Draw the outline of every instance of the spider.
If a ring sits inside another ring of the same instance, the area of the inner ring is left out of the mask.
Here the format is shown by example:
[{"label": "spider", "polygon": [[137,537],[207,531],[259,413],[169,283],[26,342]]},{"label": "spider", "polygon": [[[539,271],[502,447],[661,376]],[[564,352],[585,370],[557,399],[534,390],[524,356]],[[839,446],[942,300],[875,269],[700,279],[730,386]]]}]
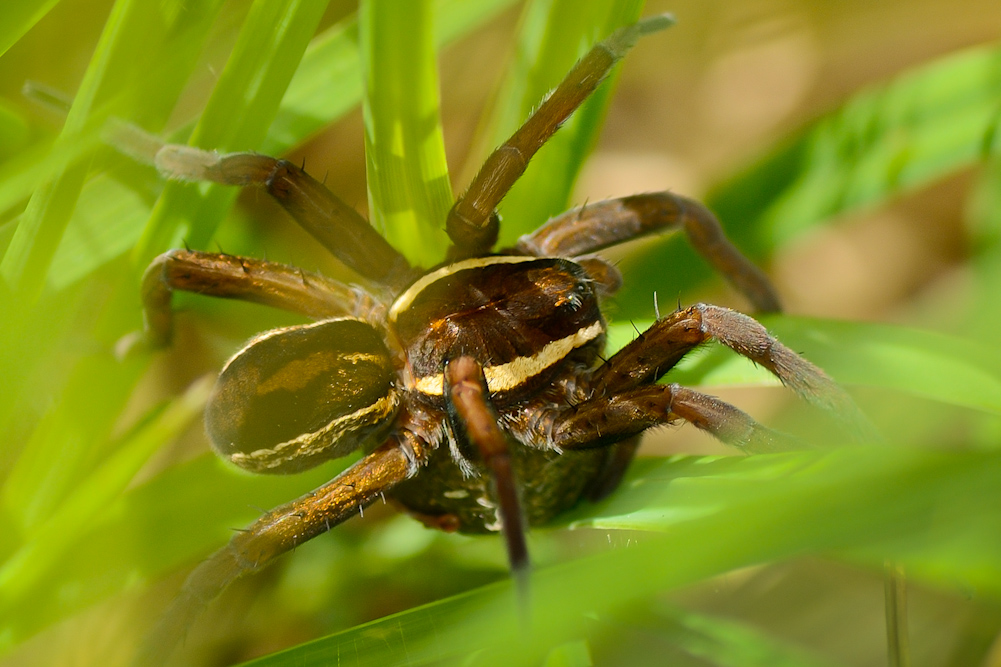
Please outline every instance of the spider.
[{"label": "spider", "polygon": [[767,278],[726,239],[716,218],[700,203],[664,191],[593,203],[555,217],[511,247],[493,253],[500,223],[495,209],[532,157],[642,35],[665,27],[671,19],[659,15],[620,29],[591,49],[512,137],[492,153],[448,215],[445,226],[452,244],[443,263],[426,271],[412,266],[366,220],[299,168],[286,161],[250,153],[218,154],[178,145],[161,145],[154,162],[166,178],[264,187],[311,235],[366,281],[364,286],[349,285],[290,266],[256,259],[189,250],[173,250],[154,259],[142,282],[148,340],[160,346],[170,343],[172,292],[181,290],[260,303],[313,317],[312,323],[268,331],[252,339],[225,364],[206,408],[206,429],[216,452],[238,466],[258,473],[294,473],[360,449],[366,455],[330,482],[265,514],[194,569],[148,643],[145,663],[165,658],[204,605],[231,583],[349,518],[379,497],[387,497],[428,525],[451,531],[503,534],[512,571],[521,577],[530,563],[524,533],[585,499],[598,499],[616,488],[636,450],[639,435],[649,428],[684,420],[729,444],[757,451],[781,446],[782,438],[733,406],[690,388],[656,382],[691,350],[712,338],[768,369],[803,398],[836,413],[851,414],[852,401],[827,375],[776,340],[753,318],[725,308],[700,303],[663,317],[614,355],[602,359],[606,330],[600,302],[622,284],[618,271],[594,252],[651,233],[683,229],[696,249],[761,311],[778,311],[779,301]]}]

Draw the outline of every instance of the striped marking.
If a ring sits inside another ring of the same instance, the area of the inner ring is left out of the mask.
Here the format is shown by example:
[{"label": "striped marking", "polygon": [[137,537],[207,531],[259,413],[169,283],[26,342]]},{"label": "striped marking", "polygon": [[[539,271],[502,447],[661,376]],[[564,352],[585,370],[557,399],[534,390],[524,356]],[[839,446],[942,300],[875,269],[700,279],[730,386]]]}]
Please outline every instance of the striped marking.
[{"label": "striped marking", "polygon": [[220,375],[225,373],[229,365],[255,345],[270,338],[295,330],[305,330],[326,325],[332,322],[339,321],[356,321],[368,324],[365,320],[354,317],[336,317],[316,321],[304,324],[282,327],[266,331],[252,338],[239,350],[229,358],[220,373]]},{"label": "striped marking", "polygon": [[[569,336],[549,343],[534,355],[519,357],[508,363],[484,367],[484,373],[489,392],[495,394],[511,390],[565,358],[572,350],[582,346],[595,339],[605,331],[602,321],[597,321]],[[407,388],[431,396],[442,396],[444,392],[444,378],[443,373],[414,379],[407,382]]]},{"label": "striped marking", "polygon": [[538,261],[543,258],[532,256],[494,256],[488,257],[473,258],[457,262],[440,268],[421,277],[399,296],[389,310],[387,319],[394,324],[399,314],[411,306],[417,295],[435,282],[461,271],[499,264],[511,264]]},{"label": "striped marking", "polygon": [[[391,416],[395,411],[399,402],[399,393],[391,387],[388,394],[369,405],[335,419],[318,431],[307,433],[269,448],[262,448],[248,453],[236,452],[228,456],[232,462],[245,469],[259,471],[277,468],[293,459],[312,456],[336,446],[338,440],[348,433],[367,426],[376,425]],[[346,455],[348,450],[341,454]]]}]

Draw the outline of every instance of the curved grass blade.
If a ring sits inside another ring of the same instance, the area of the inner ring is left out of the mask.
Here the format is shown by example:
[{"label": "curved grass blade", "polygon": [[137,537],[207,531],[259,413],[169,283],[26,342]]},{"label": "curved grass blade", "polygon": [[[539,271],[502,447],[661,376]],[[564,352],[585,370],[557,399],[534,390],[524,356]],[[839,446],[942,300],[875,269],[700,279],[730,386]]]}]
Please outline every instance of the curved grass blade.
[{"label": "curved grass blade", "polygon": [[[111,455],[75,487],[71,493],[52,512],[23,531],[16,549],[0,564],[0,618],[5,619],[0,627],[1,651],[24,639],[27,634],[18,626],[45,606],[34,604],[40,588],[45,588],[61,576],[62,563],[95,521],[125,489],[152,454],[201,414],[212,383],[207,378],[193,384],[187,392],[163,408],[155,408],[147,422],[122,442]],[[61,614],[43,619],[50,623]]]}]

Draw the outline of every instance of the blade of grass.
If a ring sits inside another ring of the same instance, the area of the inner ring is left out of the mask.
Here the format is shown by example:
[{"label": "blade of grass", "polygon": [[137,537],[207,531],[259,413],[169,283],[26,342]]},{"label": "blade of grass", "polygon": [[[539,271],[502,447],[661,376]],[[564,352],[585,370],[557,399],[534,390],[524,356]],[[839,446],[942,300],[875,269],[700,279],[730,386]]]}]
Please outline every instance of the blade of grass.
[{"label": "blade of grass", "polygon": [[832,667],[835,663],[797,647],[781,642],[746,624],[737,622],[718,616],[693,612],[669,607],[663,604],[654,604],[654,613],[663,626],[650,628],[650,632],[655,632],[677,646],[686,653],[720,667]]},{"label": "blade of grass", "polygon": [[[319,0],[284,0],[277,2],[258,0],[252,6],[233,51],[189,140],[190,145],[223,151],[250,150],[260,145],[278,109],[281,100],[323,13],[326,3]],[[238,193],[237,188],[218,186],[191,187],[185,184],[168,182],[139,241],[132,253],[133,264],[144,267],[156,254],[185,240],[193,247],[204,247]]]},{"label": "blade of grass", "polygon": [[[49,582],[62,560],[101,512],[121,494],[150,456],[161,447],[163,442],[172,439],[202,413],[212,382],[206,377],[162,410],[154,409],[159,413],[122,443],[112,455],[74,489],[57,510],[23,534],[21,546],[0,565],[0,618],[16,617],[15,610],[24,609],[35,596],[38,586]],[[8,627],[0,631],[3,641],[0,652],[22,639]]]},{"label": "blade of grass", "polygon": [[378,229],[415,264],[429,266],[439,262],[447,241],[443,231],[443,222],[452,202],[442,133],[431,7],[430,1],[415,1],[404,3],[362,2],[359,11],[361,67],[365,88],[363,102],[365,126],[366,168],[371,222]]},{"label": "blade of grass", "polygon": [[0,57],[56,5],[59,0],[23,0],[6,7],[4,12],[0,12]]},{"label": "blade of grass", "polygon": [[105,505],[68,538],[62,538],[59,545],[71,547],[73,558],[60,560],[59,567],[50,569],[43,578],[35,577],[26,593],[34,602],[22,605],[19,614],[4,617],[0,632],[12,642],[21,640],[91,605],[128,590],[140,582],[160,578],[182,566],[195,562],[228,539],[235,527],[247,525],[260,515],[259,507],[272,507],[298,496],[334,477],[351,460],[334,462],[296,476],[251,476],[226,464],[209,452],[202,456],[168,470],[145,483],[127,491]]},{"label": "blade of grass", "polygon": [[858,93],[838,110],[822,118],[758,165],[714,192],[708,199],[723,219],[741,219],[752,230],[755,248],[780,246],[820,222],[857,209],[882,203],[902,192],[914,190],[982,159],[1001,118],[1001,47],[995,46],[953,54],[901,75],[887,85]]},{"label": "blade of grass", "polygon": [[[358,24],[355,16],[327,30],[311,42],[292,81],[261,150],[266,154],[275,155],[283,153],[337,119],[360,103],[363,90],[358,52]],[[503,10],[514,4],[514,0],[488,0],[472,3],[461,0],[439,0],[434,3],[435,44],[439,49],[486,23]]]},{"label": "blade of grass", "polygon": [[[161,87],[151,85],[150,72],[160,71],[164,64],[150,60],[163,49],[172,55],[169,62],[194,55],[185,39],[205,34],[218,2],[207,2],[190,11],[165,12],[154,6],[129,0],[119,0],[115,5],[68,115],[58,141],[72,143],[87,127],[96,128],[108,114],[136,115],[130,111],[141,103],[142,117],[153,120],[166,116],[171,82],[180,78],[178,73],[157,82]],[[81,162],[68,164],[53,175],[53,179],[34,191],[0,265],[0,273],[13,290],[21,290],[26,298],[33,299],[40,293],[53,256],[75,206],[87,172],[87,165]],[[167,48],[177,45],[176,55]]]}]

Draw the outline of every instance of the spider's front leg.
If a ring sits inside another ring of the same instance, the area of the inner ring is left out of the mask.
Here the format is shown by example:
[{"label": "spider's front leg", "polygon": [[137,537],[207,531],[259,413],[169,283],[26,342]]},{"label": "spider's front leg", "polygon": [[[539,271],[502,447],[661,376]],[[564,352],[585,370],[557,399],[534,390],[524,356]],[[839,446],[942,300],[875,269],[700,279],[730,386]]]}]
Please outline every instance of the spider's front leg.
[{"label": "spider's front leg", "polygon": [[117,123],[110,128],[109,141],[119,150],[141,162],[154,165],[165,178],[178,181],[206,181],[242,187],[262,187],[310,234],[345,264],[367,279],[397,291],[412,281],[416,274],[403,255],[389,244],[364,218],[301,168],[285,160],[252,153],[221,154],[184,145],[168,144],[132,125]]},{"label": "spider's front leg", "polygon": [[530,235],[523,236],[514,249],[515,253],[544,257],[579,257],[613,245],[653,233],[683,230],[695,250],[714,266],[729,282],[747,297],[758,312],[775,312],[781,310],[779,298],[765,274],[736,248],[726,237],[718,220],[706,207],[696,201],[666,192],[636,195],[589,204],[566,212],[550,220]]},{"label": "spider's front leg", "polygon": [[789,449],[794,443],[790,438],[762,426],[741,410],[716,398],[676,384],[645,386],[616,395],[598,398],[585,402],[558,420],[551,432],[550,441],[552,445],[564,449],[610,446],[655,426],[668,424],[680,419],[688,422],[727,444],[760,453]]},{"label": "spider's front leg", "polygon": [[304,271],[296,267],[250,258],[215,253],[175,250],[159,255],[147,269],[143,277],[142,288],[146,334],[151,345],[162,346],[169,344],[172,332],[173,314],[171,302],[173,292],[179,290],[217,297],[238,299],[270,306],[316,318],[351,316],[374,322],[385,307],[362,289],[344,284],[319,274]]},{"label": "spider's front leg", "polygon": [[772,337],[762,325],[752,318],[732,310],[707,304],[697,304],[661,319],[614,355],[591,375],[590,399],[559,416],[546,427],[551,445],[563,448],[587,447],[613,443],[651,427],[682,418],[726,443],[757,451],[784,449],[793,443],[789,439],[762,426],[740,410],[718,399],[678,385],[653,385],[693,348],[713,339],[769,370],[785,385],[809,402],[828,411],[841,421],[849,435],[860,440],[877,437],[872,427],[847,393],[821,370]]},{"label": "spider's front leg", "polygon": [[454,245],[453,254],[458,258],[473,256],[488,252],[497,239],[499,223],[495,208],[523,173],[532,157],[570,116],[594,91],[611,69],[642,36],[666,28],[674,22],[668,14],[647,18],[617,30],[605,40],[597,44],[577,62],[563,80],[538,107],[529,118],[506,142],[491,153],[464,194],[460,196],[451,209],[446,220],[446,230]]},{"label": "spider's front leg", "polygon": [[160,665],[167,659],[203,608],[236,579],[261,569],[278,557],[353,516],[397,483],[414,475],[429,455],[427,444],[409,432],[402,432],[346,470],[332,481],[301,497],[266,513],[247,529],[237,533],[227,545],[199,564],[188,576],[180,592],[146,639],[134,665]]},{"label": "spider's front leg", "polygon": [[464,356],[451,360],[445,369],[444,379],[449,398],[447,402],[450,428],[461,449],[468,449],[471,444],[486,467],[492,482],[512,572],[523,585],[523,576],[530,564],[525,536],[526,529],[506,435],[500,430],[498,417],[488,401],[489,392],[482,366],[471,357]]}]

